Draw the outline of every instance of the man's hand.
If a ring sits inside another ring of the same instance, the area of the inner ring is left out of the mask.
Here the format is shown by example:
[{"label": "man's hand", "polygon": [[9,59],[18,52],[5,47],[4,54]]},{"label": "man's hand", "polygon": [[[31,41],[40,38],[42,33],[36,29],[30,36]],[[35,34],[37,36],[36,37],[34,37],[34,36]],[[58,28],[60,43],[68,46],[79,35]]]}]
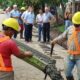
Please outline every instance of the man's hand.
[{"label": "man's hand", "polygon": [[22,21],[26,24],[30,23],[28,21],[24,20]]},{"label": "man's hand", "polygon": [[25,53],[25,57],[32,57],[32,52],[28,51],[23,52]]},{"label": "man's hand", "polygon": [[55,39],[51,41],[51,45],[55,45],[57,42]]}]

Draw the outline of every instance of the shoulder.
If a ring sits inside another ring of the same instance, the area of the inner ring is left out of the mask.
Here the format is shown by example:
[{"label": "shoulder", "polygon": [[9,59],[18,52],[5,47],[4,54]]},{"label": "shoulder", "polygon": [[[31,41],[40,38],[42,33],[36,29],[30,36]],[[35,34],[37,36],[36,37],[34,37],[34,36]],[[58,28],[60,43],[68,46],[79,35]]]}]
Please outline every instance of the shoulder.
[{"label": "shoulder", "polygon": [[25,11],[25,15],[29,15],[31,13],[27,11],[26,13]]},{"label": "shoulder", "polygon": [[65,32],[69,34],[72,34],[74,27],[72,24],[71,26],[66,29]]},{"label": "shoulder", "polygon": [[17,46],[16,42],[11,39],[8,40],[4,42],[3,41],[3,46],[5,46],[7,48],[12,49],[16,47],[17,47]]},{"label": "shoulder", "polygon": [[7,41],[7,44],[11,46],[16,46],[17,45],[15,41],[11,39]]},{"label": "shoulder", "polygon": [[72,25],[68,27],[68,30],[71,30],[75,27]]},{"label": "shoulder", "polygon": [[51,12],[47,12],[49,13],[47,14],[52,16],[52,13]]},{"label": "shoulder", "polygon": [[24,17],[28,16],[29,14],[29,12],[27,11],[23,13]]}]

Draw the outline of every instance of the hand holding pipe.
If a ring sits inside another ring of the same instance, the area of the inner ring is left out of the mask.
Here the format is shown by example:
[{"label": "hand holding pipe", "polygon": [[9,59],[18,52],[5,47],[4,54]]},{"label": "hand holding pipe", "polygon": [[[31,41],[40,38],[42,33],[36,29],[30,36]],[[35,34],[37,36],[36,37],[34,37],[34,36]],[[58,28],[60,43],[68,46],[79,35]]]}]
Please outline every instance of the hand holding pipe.
[{"label": "hand holding pipe", "polygon": [[54,45],[55,44],[51,44],[51,47],[50,56],[52,56]]}]

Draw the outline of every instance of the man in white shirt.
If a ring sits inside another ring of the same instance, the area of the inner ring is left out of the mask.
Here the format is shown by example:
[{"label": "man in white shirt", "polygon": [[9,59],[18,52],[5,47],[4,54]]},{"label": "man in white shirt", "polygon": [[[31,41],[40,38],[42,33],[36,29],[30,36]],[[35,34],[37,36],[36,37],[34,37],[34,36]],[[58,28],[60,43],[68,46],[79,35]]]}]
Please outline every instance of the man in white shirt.
[{"label": "man in white shirt", "polygon": [[39,41],[41,41],[41,36],[43,33],[43,18],[42,20],[43,12],[41,8],[39,11],[39,14],[37,14],[36,19],[36,21],[38,25],[38,37],[39,35],[38,40]]},{"label": "man in white shirt", "polygon": [[34,22],[35,16],[33,11],[33,7],[31,5],[30,7],[30,11],[26,12],[23,18],[23,20],[25,28],[25,33],[24,34],[26,43],[27,42],[31,42],[32,40],[32,29]]},{"label": "man in white shirt", "polygon": [[31,6],[29,6],[27,10],[23,12],[22,16],[21,17],[21,18],[24,22],[24,18],[28,11],[29,13],[30,11]]}]

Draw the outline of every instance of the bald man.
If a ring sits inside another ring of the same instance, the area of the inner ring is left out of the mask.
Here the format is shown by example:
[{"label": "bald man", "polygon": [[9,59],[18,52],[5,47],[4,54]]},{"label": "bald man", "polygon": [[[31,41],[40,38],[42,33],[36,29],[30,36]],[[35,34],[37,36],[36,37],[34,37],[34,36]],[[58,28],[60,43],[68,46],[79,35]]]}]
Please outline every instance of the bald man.
[{"label": "bald man", "polygon": [[43,42],[46,43],[44,42],[49,42],[50,40],[50,22],[53,18],[54,21],[56,21],[55,17],[49,12],[49,7],[45,7],[45,12],[43,14]]}]

